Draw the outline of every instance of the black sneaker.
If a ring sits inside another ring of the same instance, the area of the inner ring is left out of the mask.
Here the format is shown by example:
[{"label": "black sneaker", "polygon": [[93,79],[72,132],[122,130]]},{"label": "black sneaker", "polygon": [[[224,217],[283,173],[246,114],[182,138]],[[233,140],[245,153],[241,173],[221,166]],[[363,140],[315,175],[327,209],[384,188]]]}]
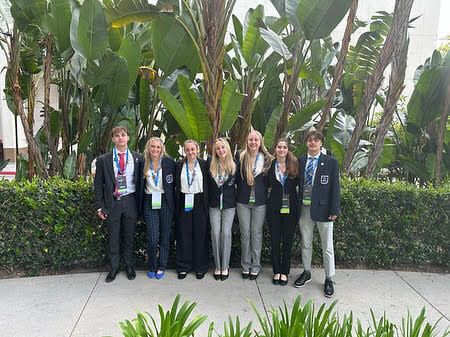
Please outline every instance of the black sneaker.
[{"label": "black sneaker", "polygon": [[294,283],[294,287],[300,288],[301,287],[302,287],[307,283],[311,281],[311,272],[309,271],[304,271],[297,279]]},{"label": "black sneaker", "polygon": [[333,282],[330,277],[325,279],[324,288],[324,296],[329,298],[333,296],[334,292],[334,289]]}]

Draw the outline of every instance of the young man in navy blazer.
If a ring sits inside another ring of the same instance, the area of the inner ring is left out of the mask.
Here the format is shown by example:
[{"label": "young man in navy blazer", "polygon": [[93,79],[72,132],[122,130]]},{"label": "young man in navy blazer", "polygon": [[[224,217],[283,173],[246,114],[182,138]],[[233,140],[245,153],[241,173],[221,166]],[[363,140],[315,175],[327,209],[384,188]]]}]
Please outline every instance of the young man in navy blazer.
[{"label": "young man in navy blazer", "polygon": [[111,268],[106,278],[105,282],[112,282],[119,271],[120,257],[120,250],[122,246],[122,253],[128,279],[133,280],[136,275],[134,267],[134,242],[135,228],[139,207],[138,193],[140,189],[141,177],[143,170],[143,160],[142,155],[128,149],[129,134],[125,127],[115,127],[112,131],[112,141],[115,145],[112,151],[98,157],[96,163],[96,173],[94,181],[94,191],[98,217],[103,220],[107,227],[108,235],[108,252]]},{"label": "young man in navy blazer", "polygon": [[302,260],[304,268],[303,272],[294,283],[294,287],[302,287],[311,280],[311,268],[313,233],[315,227],[317,225],[321,240],[324,270],[325,269],[324,295],[330,298],[334,293],[334,288],[331,278],[335,273],[335,267],[333,241],[333,222],[340,213],[340,190],[338,164],[336,159],[321,153],[321,149],[324,139],[323,135],[318,131],[312,130],[307,133],[307,142],[308,154],[299,158],[299,168],[300,180],[299,199],[301,203],[299,225],[302,238]]}]

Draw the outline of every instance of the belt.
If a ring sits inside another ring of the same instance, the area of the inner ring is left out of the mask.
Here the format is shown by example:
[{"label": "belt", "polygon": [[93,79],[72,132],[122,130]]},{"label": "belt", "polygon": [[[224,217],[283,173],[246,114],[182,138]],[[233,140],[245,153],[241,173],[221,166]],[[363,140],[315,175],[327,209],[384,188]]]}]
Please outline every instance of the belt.
[{"label": "belt", "polygon": [[114,200],[118,201],[123,200],[129,197],[134,196],[135,196],[135,193],[131,193],[129,194],[117,196],[113,196]]}]

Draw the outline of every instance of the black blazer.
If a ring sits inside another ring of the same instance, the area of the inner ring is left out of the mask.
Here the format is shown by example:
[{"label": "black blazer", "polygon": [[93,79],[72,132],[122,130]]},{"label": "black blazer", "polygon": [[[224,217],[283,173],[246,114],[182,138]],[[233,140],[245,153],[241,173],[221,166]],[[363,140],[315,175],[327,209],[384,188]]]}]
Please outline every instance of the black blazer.
[{"label": "black blazer", "polygon": [[[277,180],[275,170],[276,160],[273,160],[268,175],[268,180],[269,194],[267,206],[268,211],[267,213],[269,222],[273,222],[272,219],[272,215],[279,214],[282,205],[283,187],[281,183]],[[299,202],[297,188],[299,184],[299,177],[298,175],[294,177],[287,177],[284,188],[285,193],[289,194],[289,203],[290,211],[289,216],[293,222],[297,222],[299,215]]]},{"label": "black blazer", "polygon": [[[101,208],[102,212],[105,214],[109,214],[113,207],[113,195],[115,188],[116,181],[113,166],[113,154],[112,151],[98,157],[96,163],[96,172],[94,180],[94,192],[97,209]],[[143,168],[143,156],[137,153],[138,152],[131,151],[134,162],[134,168],[133,177],[136,188],[136,206],[139,211],[140,200],[139,197],[139,193],[141,186],[141,179]]]},{"label": "black blazer", "polygon": [[[267,175],[262,173],[255,177],[254,187],[255,185],[255,206],[266,204],[268,186]],[[247,184],[246,176],[244,171],[244,176],[241,176],[240,169],[240,163],[238,163],[237,170],[237,202],[244,204],[248,204],[250,196],[251,190],[251,186]],[[239,153],[237,153],[235,157],[239,158]]]},{"label": "black blazer", "polygon": [[[175,187],[176,183],[175,174],[175,163],[173,159],[169,157],[165,156],[161,159],[162,173],[161,179],[162,178],[164,194],[166,199],[169,210],[173,213],[175,212]],[[140,198],[141,202],[139,211],[140,210],[139,214],[142,215],[144,207],[144,201],[146,182],[146,177],[143,171],[142,180],[140,192]]]},{"label": "black blazer", "polygon": [[[338,167],[338,163],[336,159],[324,154],[320,154],[313,185],[312,192],[310,210],[311,219],[314,221],[325,222],[330,221],[327,216],[340,214],[340,188]],[[307,157],[306,155],[299,158],[299,169],[300,179],[299,198],[301,202],[303,198],[304,179]]]},{"label": "black blazer", "polygon": [[[236,160],[234,160],[236,167],[236,171],[234,175],[230,175],[223,185],[222,187],[223,193],[223,208],[226,209],[236,207],[236,178],[238,171],[238,164]],[[221,190],[218,186],[215,180],[211,175],[210,170],[211,159],[209,157],[207,162],[208,178],[208,187],[209,207],[214,208],[220,207],[220,196]]]},{"label": "black blazer", "polygon": [[[180,206],[182,203],[182,198],[184,197],[184,193],[181,192],[181,172],[184,164],[184,160],[179,160],[176,164],[176,194],[175,198],[176,206],[176,213],[180,212]],[[201,170],[203,177],[203,192],[204,208],[206,212],[208,209],[208,174],[206,161],[200,158],[197,158],[199,166]]]}]

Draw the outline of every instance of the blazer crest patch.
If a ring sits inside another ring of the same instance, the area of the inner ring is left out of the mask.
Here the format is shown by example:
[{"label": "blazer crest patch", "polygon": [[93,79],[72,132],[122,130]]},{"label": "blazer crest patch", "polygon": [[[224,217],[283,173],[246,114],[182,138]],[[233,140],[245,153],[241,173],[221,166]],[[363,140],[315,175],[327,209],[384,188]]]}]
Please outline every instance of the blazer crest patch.
[{"label": "blazer crest patch", "polygon": [[173,176],[172,174],[168,174],[166,177],[166,180],[168,184],[171,184],[173,181]]},{"label": "blazer crest patch", "polygon": [[328,184],[329,180],[329,176],[327,175],[321,175],[321,181],[320,179],[321,184],[326,185],[324,184]]},{"label": "blazer crest patch", "polygon": [[235,179],[235,177],[230,178],[230,181],[228,182],[228,186],[233,186]]}]

